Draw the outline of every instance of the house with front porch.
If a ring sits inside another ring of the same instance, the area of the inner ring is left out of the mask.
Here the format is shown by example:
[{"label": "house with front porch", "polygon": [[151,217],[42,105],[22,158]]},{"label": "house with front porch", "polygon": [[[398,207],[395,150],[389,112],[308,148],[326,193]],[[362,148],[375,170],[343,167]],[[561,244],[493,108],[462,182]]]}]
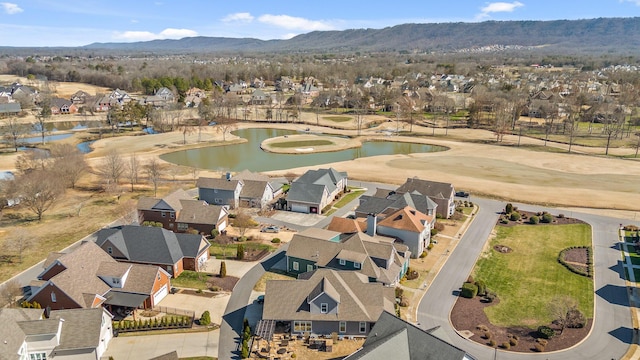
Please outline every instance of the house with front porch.
[{"label": "house with front porch", "polygon": [[96,235],[95,243],[118,262],[155,265],[163,269],[174,278],[179,276],[185,270],[202,271],[209,257],[210,242],[203,235],[176,233],[157,227],[137,226],[129,225],[99,230]]},{"label": "house with front porch", "polygon": [[51,253],[42,265],[44,269],[38,276],[38,280],[31,283],[27,290],[29,295],[26,300],[30,302],[36,301],[44,308],[53,310],[106,307],[112,314],[114,307],[141,308],[152,308],[168,294],[170,286],[170,274],[158,266],[123,263],[119,263],[92,241],[86,241],[69,253]]},{"label": "house with front porch", "polygon": [[409,266],[410,252],[407,246],[399,243],[394,243],[394,239],[368,235],[362,232],[358,232],[351,234],[343,234],[328,230],[311,228],[295,234],[290,242],[286,254],[287,272],[296,275],[322,268],[327,268],[344,271],[353,271],[366,275],[369,281],[391,286],[397,284],[407,271]]},{"label": "house with front porch", "polygon": [[338,271],[331,269],[318,269],[312,272],[301,274],[297,280],[268,280],[266,284],[263,313],[263,320],[281,321],[290,324],[290,332],[297,335],[308,334],[315,336],[323,336],[335,333],[341,336],[349,336],[366,337],[382,312],[386,311],[394,312],[395,293],[393,288],[370,282],[367,276],[353,271]]}]

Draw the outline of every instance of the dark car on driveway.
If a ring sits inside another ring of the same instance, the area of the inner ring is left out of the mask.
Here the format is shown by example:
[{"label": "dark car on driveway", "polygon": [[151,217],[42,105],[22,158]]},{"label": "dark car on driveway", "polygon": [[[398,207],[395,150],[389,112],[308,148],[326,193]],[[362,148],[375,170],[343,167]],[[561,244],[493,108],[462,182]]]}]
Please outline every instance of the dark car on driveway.
[{"label": "dark car on driveway", "polygon": [[466,198],[470,196],[469,192],[463,191],[457,191],[455,194],[456,197],[461,197]]}]

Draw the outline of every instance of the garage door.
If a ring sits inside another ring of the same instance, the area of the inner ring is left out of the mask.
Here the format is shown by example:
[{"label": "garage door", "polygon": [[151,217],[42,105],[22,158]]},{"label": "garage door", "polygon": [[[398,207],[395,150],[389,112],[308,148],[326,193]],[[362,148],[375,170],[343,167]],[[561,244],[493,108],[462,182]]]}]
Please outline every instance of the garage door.
[{"label": "garage door", "polygon": [[293,212],[308,213],[309,211],[308,206],[304,205],[294,204],[292,206],[292,210]]},{"label": "garage door", "polygon": [[167,296],[168,292],[168,285],[165,285],[165,286],[153,295],[153,303],[155,307],[161,300],[162,300]]}]

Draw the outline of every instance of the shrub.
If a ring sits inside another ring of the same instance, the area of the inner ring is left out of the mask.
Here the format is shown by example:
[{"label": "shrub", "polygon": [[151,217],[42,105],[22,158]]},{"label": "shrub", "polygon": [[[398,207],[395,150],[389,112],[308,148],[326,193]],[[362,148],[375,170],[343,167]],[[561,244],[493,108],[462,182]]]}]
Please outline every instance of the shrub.
[{"label": "shrub", "polygon": [[427,251],[423,251],[420,255],[419,258],[425,258],[427,255],[428,254]]},{"label": "shrub", "polygon": [[236,259],[241,260],[245,259],[244,258],[244,245],[242,244],[238,244],[237,249]]},{"label": "shrub", "polygon": [[404,289],[400,288],[401,287],[396,287],[395,290],[395,297],[398,298],[402,297],[404,293]]},{"label": "shrub", "polygon": [[427,250],[431,250],[433,247],[434,245],[431,241],[427,246]]},{"label": "shrub", "polygon": [[471,283],[475,283],[475,281],[472,275],[469,275],[466,282]]},{"label": "shrub", "polygon": [[479,324],[481,325],[476,326],[476,329],[484,332],[489,331],[487,326],[483,324]]},{"label": "shrub", "polygon": [[536,339],[536,342],[545,347],[547,346],[548,342],[548,340],[540,338]]},{"label": "shrub", "polygon": [[511,213],[509,219],[512,221],[516,221],[520,220],[521,216],[519,213],[514,211],[514,212]]},{"label": "shrub", "polygon": [[555,331],[549,327],[547,326],[539,326],[537,330],[538,334],[544,339],[549,339],[551,338],[555,335]]},{"label": "shrub", "polygon": [[409,302],[407,297],[406,296],[402,296],[400,299],[399,307],[407,307],[409,306]]},{"label": "shrub", "polygon": [[567,312],[567,319],[566,327],[571,328],[583,328],[586,324],[586,319],[583,313],[579,310],[575,308],[571,309]]},{"label": "shrub", "polygon": [[492,338],[493,336],[493,335],[490,330],[489,332],[488,330],[486,331],[484,331],[483,337],[488,340]]},{"label": "shrub", "polygon": [[242,349],[241,352],[241,358],[244,359],[248,358],[249,357],[249,353],[248,344],[243,343]]},{"label": "shrub", "polygon": [[554,216],[548,213],[544,213],[540,221],[543,223],[552,223],[554,218],[552,217]]},{"label": "shrub", "polygon": [[474,284],[469,282],[467,282],[463,284],[461,292],[461,296],[467,298],[473,298],[477,295],[478,291],[478,287]]},{"label": "shrub", "polygon": [[501,218],[500,223],[503,224],[508,224],[509,222],[510,221],[506,218]]},{"label": "shrub", "polygon": [[480,280],[479,279],[476,283],[476,285],[478,288],[478,295],[481,296],[485,296],[486,294],[486,284],[484,281]]},{"label": "shrub", "polygon": [[246,236],[242,236],[238,237],[237,241],[240,242],[244,242],[248,239],[247,238]]},{"label": "shrub", "polygon": [[513,334],[508,334],[508,338],[510,339],[519,340],[519,337],[517,335]]},{"label": "shrub", "polygon": [[217,229],[213,229],[212,228],[211,233],[212,238],[214,238],[218,236],[219,235],[219,231]]},{"label": "shrub", "polygon": [[291,356],[291,358],[297,358],[297,355],[294,353],[292,353]]},{"label": "shrub", "polygon": [[433,236],[437,235],[439,231],[436,229],[434,228],[430,230],[430,235]]},{"label": "shrub", "polygon": [[492,340],[489,340],[489,346],[494,347],[496,346],[496,341],[494,339],[490,339]]},{"label": "shrub", "polygon": [[199,320],[200,325],[206,326],[210,324],[211,322],[210,314],[208,310],[203,312]]},{"label": "shrub", "polygon": [[511,346],[517,346],[518,344],[518,340],[516,338],[513,338],[509,339],[509,342]]},{"label": "shrub", "polygon": [[502,348],[506,350],[510,349],[511,345],[510,342],[503,342],[501,345]]},{"label": "shrub", "polygon": [[443,231],[445,229],[445,225],[444,224],[440,222],[436,222],[434,226],[434,229],[438,230],[438,232]]},{"label": "shrub", "polygon": [[279,238],[273,238],[271,241],[271,243],[275,243],[277,244],[281,242],[281,239]]},{"label": "shrub", "polygon": [[565,218],[565,214],[561,213],[556,217],[561,218]]},{"label": "shrub", "polygon": [[225,278],[227,274],[226,263],[225,261],[222,261],[220,266],[220,270],[219,277],[221,278]]},{"label": "shrub", "polygon": [[538,343],[536,344],[535,344],[534,348],[536,352],[544,352],[545,347]]},{"label": "shrub", "polygon": [[532,224],[538,224],[540,220],[538,216],[536,215],[534,215],[529,218],[529,223]]},{"label": "shrub", "polygon": [[405,273],[405,278],[406,276],[407,280],[410,280],[416,279],[420,276],[419,275],[418,271],[414,270],[410,268],[408,268],[406,275]]},{"label": "shrub", "polygon": [[513,212],[514,210],[514,208],[512,204],[511,203],[507,203],[505,207],[505,214],[509,214]]}]

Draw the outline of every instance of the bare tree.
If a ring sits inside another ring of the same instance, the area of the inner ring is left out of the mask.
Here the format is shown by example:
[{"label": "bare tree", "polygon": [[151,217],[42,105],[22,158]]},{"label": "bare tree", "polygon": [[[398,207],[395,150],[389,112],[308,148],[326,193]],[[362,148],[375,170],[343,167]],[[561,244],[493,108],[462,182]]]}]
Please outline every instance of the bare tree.
[{"label": "bare tree", "polygon": [[14,279],[7,282],[0,286],[0,308],[7,306],[10,307],[14,307],[17,305],[18,301],[17,301],[23,294],[21,285],[18,281]]},{"label": "bare tree", "polygon": [[21,176],[16,180],[18,194],[21,196],[21,203],[36,214],[38,221],[42,220],[43,214],[53,206],[58,198],[63,194],[63,188],[61,182],[52,172],[45,170],[35,170]]},{"label": "bare tree", "polygon": [[35,149],[23,153],[18,156],[16,160],[15,166],[19,173],[25,174],[35,170],[43,170],[47,169],[51,160],[50,153],[44,150],[40,149]]},{"label": "bare tree", "polygon": [[87,171],[88,167],[83,154],[79,150],[78,148],[70,144],[54,144],[50,151],[52,160],[52,164],[51,168],[61,181],[65,187],[75,188],[75,186],[83,174]]},{"label": "bare tree", "polygon": [[22,138],[28,133],[28,127],[20,122],[15,118],[9,118],[5,123],[3,134],[4,132],[3,136],[6,142],[12,146],[17,153],[19,147],[21,143]]},{"label": "bare tree", "polygon": [[20,265],[23,261],[24,251],[30,247],[33,243],[33,237],[29,232],[24,229],[19,229],[13,232],[7,239],[4,245],[7,251],[7,252],[14,253],[17,258]]},{"label": "bare tree", "polygon": [[36,120],[35,126],[40,133],[41,137],[42,144],[45,144],[45,138],[47,130],[46,127],[46,121],[50,118],[52,114],[51,107],[51,101],[50,92],[41,92],[40,111],[36,115]]},{"label": "bare tree", "polygon": [[192,181],[193,179],[194,183],[198,183],[197,182],[199,176],[200,170],[199,168],[194,166],[194,167],[191,168]]},{"label": "bare tree", "polygon": [[154,197],[157,196],[157,189],[163,175],[166,170],[166,166],[157,159],[153,158],[144,165],[144,169],[149,181],[153,185],[154,191]]},{"label": "bare tree", "polygon": [[563,296],[557,296],[552,299],[549,308],[550,314],[554,320],[561,328],[561,335],[566,327],[578,327],[582,324],[584,327],[584,316],[578,309],[578,302],[570,296],[565,295]]},{"label": "bare tree", "polygon": [[241,237],[245,235],[246,231],[251,227],[255,226],[255,223],[251,217],[251,215],[245,210],[241,208],[238,211],[233,222],[233,226],[237,228]]},{"label": "bare tree", "polygon": [[125,164],[120,154],[114,149],[109,151],[102,161],[98,168],[98,172],[105,181],[107,187],[113,186],[117,186],[117,185],[125,170]]},{"label": "bare tree", "polygon": [[237,123],[234,119],[227,117],[220,117],[215,120],[217,121],[216,128],[221,134],[222,132],[223,140],[224,141],[226,141],[226,134],[229,133],[237,128]]},{"label": "bare tree", "polygon": [[120,216],[124,225],[128,225],[137,222],[138,218],[137,207],[137,203],[134,199],[129,199],[129,200],[119,203],[116,209],[117,215]]},{"label": "bare tree", "polygon": [[133,193],[134,189],[134,185],[137,184],[138,180],[140,164],[138,159],[135,153],[129,158],[129,160],[126,166],[126,172],[131,186],[131,190]]}]

